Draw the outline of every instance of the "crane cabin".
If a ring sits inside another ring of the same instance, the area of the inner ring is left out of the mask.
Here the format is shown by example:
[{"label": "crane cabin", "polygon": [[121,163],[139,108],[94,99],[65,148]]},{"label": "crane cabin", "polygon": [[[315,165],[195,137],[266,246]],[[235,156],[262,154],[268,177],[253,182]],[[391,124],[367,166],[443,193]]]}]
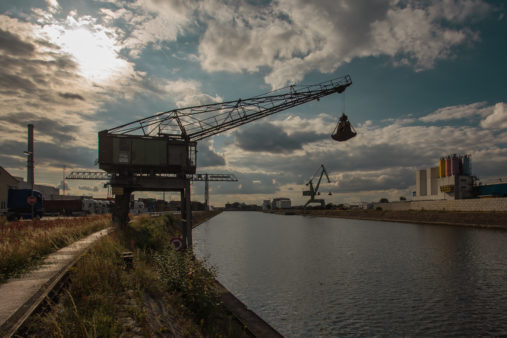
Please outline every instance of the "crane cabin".
[{"label": "crane cabin", "polygon": [[99,131],[99,158],[98,160],[99,168],[109,173],[150,174],[196,174],[196,150],[197,142],[187,141],[175,139],[171,139],[165,136],[120,135],[108,133],[108,130]]}]

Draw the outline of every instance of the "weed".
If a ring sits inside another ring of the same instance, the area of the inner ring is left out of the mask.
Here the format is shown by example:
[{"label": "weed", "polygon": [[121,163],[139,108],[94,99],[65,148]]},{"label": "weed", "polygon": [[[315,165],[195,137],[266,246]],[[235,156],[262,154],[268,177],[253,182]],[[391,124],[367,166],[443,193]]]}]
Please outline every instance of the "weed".
[{"label": "weed", "polygon": [[106,216],[81,217],[80,218],[37,221],[21,222],[10,222],[0,227],[0,284],[9,278],[17,275],[36,265],[47,255],[61,248],[66,246],[87,235],[104,228],[110,226],[110,222]]}]

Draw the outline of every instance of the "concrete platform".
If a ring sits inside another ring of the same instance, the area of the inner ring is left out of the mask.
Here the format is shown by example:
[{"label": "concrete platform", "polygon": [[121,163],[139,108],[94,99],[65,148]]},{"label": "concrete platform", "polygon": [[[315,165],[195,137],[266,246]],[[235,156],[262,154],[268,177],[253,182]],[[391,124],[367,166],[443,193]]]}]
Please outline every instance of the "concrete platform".
[{"label": "concrete platform", "polygon": [[68,268],[74,264],[90,245],[113,230],[111,227],[92,234],[48,256],[39,267],[23,276],[19,278],[11,279],[0,287],[0,337],[9,336],[13,334],[44,298],[52,288],[61,278],[66,272]]}]

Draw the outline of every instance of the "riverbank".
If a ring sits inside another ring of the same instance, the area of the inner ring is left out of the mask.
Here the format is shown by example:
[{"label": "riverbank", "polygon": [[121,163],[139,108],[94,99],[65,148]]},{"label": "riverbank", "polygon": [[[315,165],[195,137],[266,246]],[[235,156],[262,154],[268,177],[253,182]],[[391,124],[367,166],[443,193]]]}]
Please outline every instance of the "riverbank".
[{"label": "riverbank", "polygon": [[[259,318],[252,320],[255,315],[215,280],[216,276],[215,268],[203,261],[195,259],[191,251],[178,251],[169,245],[170,239],[179,235],[180,220],[172,215],[164,215],[157,218],[143,216],[135,218],[124,232],[117,231],[96,243],[69,271],[68,282],[59,296],[49,301],[49,307],[29,318],[17,333],[21,336],[139,336],[246,337],[257,336],[256,331],[261,336],[280,336],[277,332]],[[199,212],[194,214],[194,225],[198,225],[220,212]],[[130,263],[123,258],[128,250],[131,258]]]},{"label": "riverbank", "polygon": [[[383,221],[440,225],[447,225],[473,227],[491,228],[495,228],[507,230],[507,212],[503,211],[491,212],[444,211],[428,210],[405,210],[401,211],[387,210],[360,209],[346,210],[313,210],[307,210],[304,214],[309,216],[330,217]],[[303,215],[303,209],[291,209],[289,210],[275,210],[270,212],[278,214],[285,214],[289,213],[299,215]]]}]

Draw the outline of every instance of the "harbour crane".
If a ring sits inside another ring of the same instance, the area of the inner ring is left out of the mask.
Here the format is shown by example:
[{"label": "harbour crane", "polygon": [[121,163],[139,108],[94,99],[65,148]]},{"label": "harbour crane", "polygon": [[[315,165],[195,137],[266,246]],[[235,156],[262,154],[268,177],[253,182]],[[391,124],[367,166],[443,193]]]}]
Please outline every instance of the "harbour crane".
[{"label": "harbour crane", "polygon": [[[321,165],[310,179],[306,185],[307,186],[309,186],[309,190],[305,191],[303,191],[303,196],[310,196],[310,198],[305,204],[303,209],[305,210],[307,206],[311,203],[320,203],[321,207],[325,207],[325,200],[323,199],[316,199],[315,197],[316,195],[320,195],[319,189],[320,185],[323,175],[325,175],[328,182],[329,183],[331,183],[327,172],[326,169],[322,163]],[[313,179],[317,177],[317,173],[320,169],[320,175],[317,183],[314,188],[313,182]]]},{"label": "harbour crane", "polygon": [[335,93],[343,93],[352,83],[351,76],[347,76],[312,85],[292,85],[285,88],[249,98],[175,109],[157,114],[115,127],[98,133],[98,160],[99,168],[111,174],[110,182],[116,201],[113,213],[113,222],[123,228],[128,222],[128,205],[130,194],[134,191],[180,191],[182,204],[182,217],[184,224],[182,231],[184,241],[189,248],[192,242],[191,234],[190,181],[186,178],[186,174],[196,174],[197,141],[207,138],[271,115]]}]

